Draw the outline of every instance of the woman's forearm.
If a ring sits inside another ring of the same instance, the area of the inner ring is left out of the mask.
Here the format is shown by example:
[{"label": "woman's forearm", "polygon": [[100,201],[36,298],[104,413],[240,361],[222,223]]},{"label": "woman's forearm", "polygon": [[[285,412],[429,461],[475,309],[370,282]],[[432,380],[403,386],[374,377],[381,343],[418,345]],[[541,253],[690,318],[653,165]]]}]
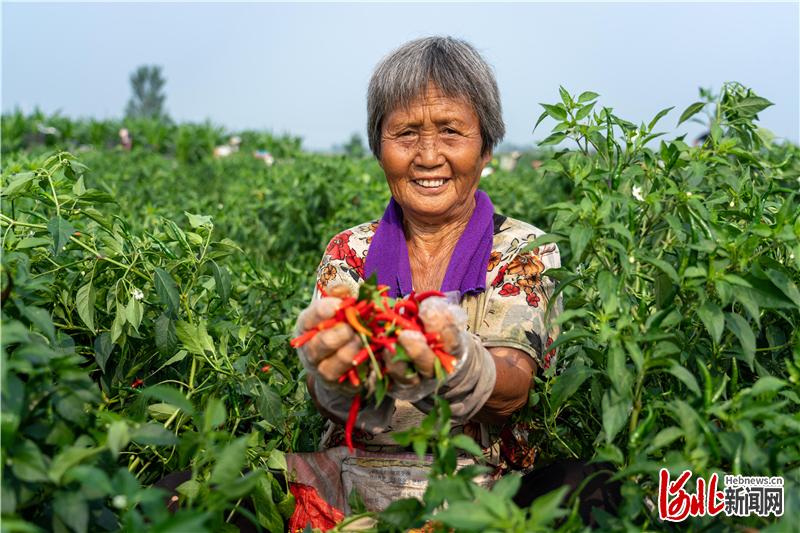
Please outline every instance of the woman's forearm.
[{"label": "woman's forearm", "polygon": [[508,419],[512,414],[526,405],[537,366],[531,357],[519,350],[512,348],[497,347],[489,349],[495,363],[496,373],[496,381],[494,389],[491,395],[474,419],[483,423],[497,425]]}]

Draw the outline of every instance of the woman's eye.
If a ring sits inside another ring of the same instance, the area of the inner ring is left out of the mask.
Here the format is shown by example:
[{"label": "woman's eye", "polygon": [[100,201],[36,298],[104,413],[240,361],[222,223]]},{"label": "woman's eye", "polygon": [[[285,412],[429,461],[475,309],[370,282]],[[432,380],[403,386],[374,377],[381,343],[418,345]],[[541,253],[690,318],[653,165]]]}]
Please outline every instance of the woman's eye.
[{"label": "woman's eye", "polygon": [[453,135],[459,133],[454,129],[450,128],[446,128],[442,130],[443,132],[444,133],[448,135]]}]

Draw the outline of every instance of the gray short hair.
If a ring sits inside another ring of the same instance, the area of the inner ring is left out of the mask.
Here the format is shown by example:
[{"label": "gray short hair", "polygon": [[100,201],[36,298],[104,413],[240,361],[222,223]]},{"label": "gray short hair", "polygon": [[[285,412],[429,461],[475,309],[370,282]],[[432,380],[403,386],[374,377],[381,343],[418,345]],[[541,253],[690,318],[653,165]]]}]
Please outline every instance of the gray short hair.
[{"label": "gray short hair", "polygon": [[434,36],[410,41],[383,58],[374,71],[368,86],[367,103],[368,110],[367,129],[370,149],[376,157],[380,159],[382,123],[386,116],[399,106],[405,106],[424,93],[429,83],[435,84],[444,95],[453,98],[463,98],[472,105],[479,119],[482,139],[482,152],[492,149],[501,141],[505,133],[498,87],[491,67],[471,44],[455,38]]}]

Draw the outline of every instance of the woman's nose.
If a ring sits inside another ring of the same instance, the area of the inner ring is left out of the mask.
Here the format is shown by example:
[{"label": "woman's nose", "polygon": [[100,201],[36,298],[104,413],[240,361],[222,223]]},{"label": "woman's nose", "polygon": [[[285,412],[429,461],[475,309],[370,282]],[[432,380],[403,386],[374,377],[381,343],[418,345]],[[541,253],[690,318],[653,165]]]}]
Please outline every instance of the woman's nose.
[{"label": "woman's nose", "polygon": [[436,136],[421,136],[419,140],[417,154],[415,161],[416,164],[423,167],[434,167],[439,166],[444,163],[444,157],[439,148],[439,144],[437,141]]}]

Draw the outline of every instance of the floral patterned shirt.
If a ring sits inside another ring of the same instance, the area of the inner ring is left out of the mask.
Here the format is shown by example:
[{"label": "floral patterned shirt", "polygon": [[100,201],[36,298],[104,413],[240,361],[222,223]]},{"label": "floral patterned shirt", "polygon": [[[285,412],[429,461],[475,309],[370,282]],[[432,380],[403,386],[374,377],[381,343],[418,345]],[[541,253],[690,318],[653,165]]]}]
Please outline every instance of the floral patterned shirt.
[{"label": "floral patterned shirt", "polygon": [[[542,370],[555,364],[555,352],[546,350],[559,333],[554,321],[561,309],[560,299],[551,306],[548,318],[547,311],[554,288],[554,281],[543,274],[547,269],[560,267],[560,256],[556,244],[546,244],[525,252],[526,245],[544,232],[532,225],[495,213],[493,245],[486,276],[486,291],[478,294],[468,294],[462,300],[461,305],[469,315],[468,329],[480,337],[486,347],[504,346],[519,349],[531,356]],[[353,293],[364,280],[364,265],[367,252],[379,222],[373,221],[349,229],[335,236],[328,245],[318,269],[315,299],[328,284],[347,284]]]}]

